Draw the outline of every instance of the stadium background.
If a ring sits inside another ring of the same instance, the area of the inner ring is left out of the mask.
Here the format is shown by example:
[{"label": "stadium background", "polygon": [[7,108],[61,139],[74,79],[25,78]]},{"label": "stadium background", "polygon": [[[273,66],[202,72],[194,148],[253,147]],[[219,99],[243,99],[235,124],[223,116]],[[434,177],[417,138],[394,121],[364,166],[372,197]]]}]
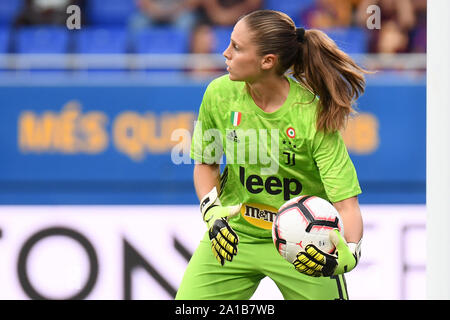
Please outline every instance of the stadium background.
[{"label": "stadium background", "polygon": [[[170,18],[149,19],[143,6],[132,0],[85,1],[53,0],[0,0],[0,251],[2,283],[0,299],[52,298],[123,299],[172,299],[188,261],[204,231],[198,211],[192,176],[193,163],[186,157],[194,122],[205,88],[211,79],[225,73],[222,52],[226,47],[233,23],[224,20],[231,7],[213,10],[199,0]],[[426,93],[425,70],[426,1],[304,0],[252,1],[227,1],[246,4],[238,15],[252,8],[269,8],[287,12],[299,26],[322,29],[362,65],[378,72],[367,77],[367,90],[358,102],[358,114],[350,123],[343,135],[358,174],[363,192],[360,198],[365,224],[365,237],[361,265],[347,277],[350,297],[356,299],[416,299],[425,297],[425,105]],[[253,298],[258,299],[281,299],[276,286],[265,279]],[[381,8],[381,29],[369,29],[367,22],[374,12],[365,11],[371,3]],[[66,10],[71,4],[80,8],[80,27],[73,29],[68,26],[78,11]],[[184,1],[147,1],[153,3],[188,3]]]}]

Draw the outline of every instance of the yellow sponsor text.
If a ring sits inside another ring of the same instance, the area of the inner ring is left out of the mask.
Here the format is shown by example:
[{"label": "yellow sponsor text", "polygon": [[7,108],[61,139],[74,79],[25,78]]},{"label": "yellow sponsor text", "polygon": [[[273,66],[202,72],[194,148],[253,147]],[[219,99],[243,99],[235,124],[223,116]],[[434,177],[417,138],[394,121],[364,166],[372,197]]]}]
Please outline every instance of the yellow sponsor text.
[{"label": "yellow sponsor text", "polygon": [[22,112],[19,118],[18,125],[18,139],[19,149],[25,153],[31,153],[56,152],[65,154],[86,153],[94,154],[99,153],[105,150],[108,144],[108,135],[105,129],[107,121],[107,116],[101,112],[88,112],[83,115],[79,103],[75,101],[69,101],[59,113],[50,111],[44,112],[41,116],[31,111]]},{"label": "yellow sponsor text", "polygon": [[121,152],[126,154],[135,161],[139,161],[145,158],[146,153],[158,154],[169,153],[174,146],[181,143],[190,145],[190,139],[185,139],[182,141],[173,141],[171,138],[172,132],[178,129],[183,129],[191,131],[195,117],[194,113],[189,112],[172,114],[164,114],[159,117],[150,112],[142,115],[135,112],[123,112],[116,117],[113,126],[113,138],[116,148]]},{"label": "yellow sponsor text", "polygon": [[342,134],[344,141],[349,151],[355,154],[366,155],[373,153],[378,149],[379,143],[379,123],[377,117],[370,113],[358,113],[355,117],[351,118]]},{"label": "yellow sponsor text", "polygon": [[244,219],[251,224],[260,228],[269,230],[272,229],[272,224],[278,211],[276,208],[267,205],[255,203],[244,203],[241,208],[241,214]]},{"label": "yellow sponsor text", "polygon": [[174,140],[172,133],[179,129],[183,132],[192,132],[196,114],[192,112],[166,113],[159,115],[149,112],[142,114],[130,111],[124,111],[115,116],[110,127],[108,116],[104,111],[95,111],[83,112],[81,105],[78,101],[68,101],[60,111],[46,111],[38,113],[30,110],[24,111],[18,117],[18,147],[21,152],[26,154],[35,153],[41,154],[45,153],[52,154],[56,153],[72,155],[77,154],[99,154],[105,151],[109,146],[110,141],[117,151],[126,155],[134,161],[142,161],[147,154],[160,154],[169,153],[175,145],[183,150],[189,150],[191,141],[191,134],[177,135]]}]

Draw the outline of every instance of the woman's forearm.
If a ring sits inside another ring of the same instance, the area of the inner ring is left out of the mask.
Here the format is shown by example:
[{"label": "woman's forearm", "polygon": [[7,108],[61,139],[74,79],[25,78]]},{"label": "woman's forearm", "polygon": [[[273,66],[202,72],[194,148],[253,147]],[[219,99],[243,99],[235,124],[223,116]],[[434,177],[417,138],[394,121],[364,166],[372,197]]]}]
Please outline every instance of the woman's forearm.
[{"label": "woman's forearm", "polygon": [[344,227],[344,237],[347,242],[358,243],[361,239],[363,235],[363,222],[359,205],[357,197],[353,197],[334,203],[333,204],[339,213],[343,221]]},{"label": "woman's forearm", "polygon": [[220,170],[220,166],[215,164],[216,165],[200,164],[196,164],[194,168],[194,184],[198,199],[201,200],[206,194],[212,190],[215,185],[219,193]]}]

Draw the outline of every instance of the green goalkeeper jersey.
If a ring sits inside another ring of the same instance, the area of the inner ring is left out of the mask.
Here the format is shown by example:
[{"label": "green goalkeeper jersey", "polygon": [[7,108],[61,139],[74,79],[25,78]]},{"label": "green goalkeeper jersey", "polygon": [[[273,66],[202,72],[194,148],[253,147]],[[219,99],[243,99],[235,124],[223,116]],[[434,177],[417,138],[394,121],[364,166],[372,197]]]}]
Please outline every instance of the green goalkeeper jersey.
[{"label": "green goalkeeper jersey", "polygon": [[220,185],[220,200],[223,206],[243,203],[240,215],[230,219],[230,225],[236,230],[260,238],[271,238],[271,225],[279,207],[287,201],[300,195],[314,195],[335,202],[343,200],[361,193],[355,169],[339,132],[326,133],[316,130],[318,100],[311,92],[289,77],[290,89],[287,99],[281,107],[272,113],[266,113],[257,106],[246,89],[245,82],[231,81],[227,74],[212,81],[206,89],[200,108],[191,146],[191,158],[200,163],[227,163],[221,174]]}]

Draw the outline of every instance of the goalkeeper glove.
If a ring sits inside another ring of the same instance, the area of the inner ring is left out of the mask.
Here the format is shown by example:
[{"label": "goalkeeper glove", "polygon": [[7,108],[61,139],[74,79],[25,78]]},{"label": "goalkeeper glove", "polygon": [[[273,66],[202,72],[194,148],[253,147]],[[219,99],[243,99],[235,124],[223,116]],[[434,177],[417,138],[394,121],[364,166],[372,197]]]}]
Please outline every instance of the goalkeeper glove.
[{"label": "goalkeeper glove", "polygon": [[329,232],[330,239],[336,248],[336,254],[328,254],[320,250],[315,246],[310,244],[305,247],[305,252],[298,253],[296,258],[293,263],[297,271],[304,274],[315,277],[338,275],[348,272],[355,268],[361,256],[361,239],[357,244],[353,243],[347,243],[338,230],[336,229]]},{"label": "goalkeeper glove", "polygon": [[233,258],[237,253],[237,247],[239,240],[238,236],[230,226],[228,223],[227,219],[238,214],[241,208],[241,204],[235,206],[223,207],[220,202],[215,186],[207,195],[205,195],[201,201],[200,208],[203,218],[207,225],[209,232],[209,236],[213,253],[218,262],[223,266],[226,260],[231,262]]}]

